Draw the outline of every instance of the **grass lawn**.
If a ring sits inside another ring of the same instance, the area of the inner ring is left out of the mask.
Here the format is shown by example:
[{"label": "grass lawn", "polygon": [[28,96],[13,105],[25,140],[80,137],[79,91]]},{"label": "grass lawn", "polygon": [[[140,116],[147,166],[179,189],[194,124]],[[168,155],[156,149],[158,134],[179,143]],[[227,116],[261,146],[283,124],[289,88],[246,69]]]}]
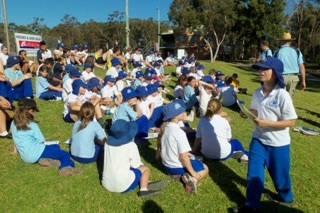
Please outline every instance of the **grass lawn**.
[{"label": "grass lawn", "polygon": [[[139,147],[140,153],[145,164],[152,169],[152,180],[158,180],[162,179],[169,180],[169,186],[163,190],[162,195],[148,199],[139,198],[136,194],[138,190],[125,194],[110,193],[101,186],[96,164],[82,165],[77,163],[77,167],[81,168],[85,171],[81,176],[59,177],[56,169],[44,168],[37,165],[24,164],[18,155],[12,154],[13,142],[9,140],[1,139],[0,144],[1,153],[0,172],[0,212],[228,212],[228,208],[245,202],[245,193],[247,165],[239,164],[236,160],[230,159],[224,162],[207,162],[211,173],[201,182],[196,195],[188,195],[181,184],[173,180],[163,172],[160,161],[155,159],[155,151],[156,143],[154,139],[149,141],[149,145]],[[263,196],[262,201],[262,212],[320,212],[320,201],[319,197],[320,187],[319,183],[320,165],[320,136],[306,136],[295,132],[291,132],[292,141],[291,146],[291,174],[295,200],[295,204],[293,208],[284,207],[267,201]],[[39,111],[35,116],[44,135],[47,140],[59,140],[62,148],[67,151],[68,147],[62,143],[71,137],[72,124],[65,123],[62,119],[63,102],[49,102],[37,100]],[[317,129],[320,129],[320,78],[307,81],[307,91],[297,91],[293,99],[299,118],[296,125]],[[248,88],[248,95],[239,94],[239,99],[244,100],[248,107],[253,91],[260,85],[257,79],[257,72],[245,67],[218,61],[213,65],[205,62],[206,72],[211,68],[222,71],[229,76],[234,72],[238,73],[241,86]],[[226,109],[233,119],[231,123],[234,138],[239,139],[248,149],[253,128],[252,124],[234,112]],[[265,192],[275,192],[270,176],[266,175]],[[172,91],[177,78],[173,77],[165,86]],[[97,70],[98,76],[104,76],[105,71]],[[166,68],[166,73],[171,73],[174,68]],[[198,119],[191,124],[196,127]]]}]

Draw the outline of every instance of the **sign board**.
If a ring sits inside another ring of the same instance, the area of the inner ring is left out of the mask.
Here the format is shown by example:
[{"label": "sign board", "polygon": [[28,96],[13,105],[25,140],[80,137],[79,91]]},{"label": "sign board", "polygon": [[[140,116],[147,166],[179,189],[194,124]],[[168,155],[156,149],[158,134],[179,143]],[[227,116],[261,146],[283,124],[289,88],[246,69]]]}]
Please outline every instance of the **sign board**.
[{"label": "sign board", "polygon": [[17,49],[17,55],[20,50],[24,50],[27,52],[27,56],[31,56],[36,57],[37,53],[37,51],[40,47],[40,41],[42,41],[42,37],[38,35],[25,34],[21,33],[14,33]]},{"label": "sign board", "polygon": [[185,57],[185,49],[178,49],[177,53],[178,59],[181,59],[184,55]]}]

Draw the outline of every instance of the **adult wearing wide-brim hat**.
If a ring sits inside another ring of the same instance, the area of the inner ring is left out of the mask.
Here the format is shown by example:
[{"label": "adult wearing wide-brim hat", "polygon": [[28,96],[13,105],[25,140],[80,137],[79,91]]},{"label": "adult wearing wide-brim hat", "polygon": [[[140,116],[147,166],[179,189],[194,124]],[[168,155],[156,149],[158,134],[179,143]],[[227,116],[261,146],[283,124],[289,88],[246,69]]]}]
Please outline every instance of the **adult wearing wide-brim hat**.
[{"label": "adult wearing wide-brim hat", "polygon": [[283,75],[285,84],[285,88],[289,93],[292,98],[298,83],[300,82],[299,75],[301,75],[301,90],[304,90],[306,87],[305,72],[305,68],[303,58],[303,56],[300,50],[295,48],[291,45],[291,41],[295,40],[289,32],[284,32],[281,37],[276,40],[280,41],[282,46],[274,53],[274,57],[279,59],[283,62],[284,66],[284,70]]}]

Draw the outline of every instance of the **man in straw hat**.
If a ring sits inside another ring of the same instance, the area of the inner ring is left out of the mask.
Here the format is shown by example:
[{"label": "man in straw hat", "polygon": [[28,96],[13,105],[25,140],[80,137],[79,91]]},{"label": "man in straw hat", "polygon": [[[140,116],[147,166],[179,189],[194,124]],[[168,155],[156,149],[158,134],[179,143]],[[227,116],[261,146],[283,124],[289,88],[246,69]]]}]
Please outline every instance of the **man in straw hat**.
[{"label": "man in straw hat", "polygon": [[283,75],[285,83],[285,88],[289,93],[292,98],[299,80],[298,74],[300,73],[302,82],[301,83],[301,88],[303,91],[306,87],[305,74],[305,68],[303,62],[303,56],[301,52],[297,49],[291,46],[291,41],[296,39],[292,38],[290,33],[286,32],[285,32],[280,39],[277,40],[281,41],[282,46],[274,53],[274,56],[282,61],[284,65],[284,70]]}]

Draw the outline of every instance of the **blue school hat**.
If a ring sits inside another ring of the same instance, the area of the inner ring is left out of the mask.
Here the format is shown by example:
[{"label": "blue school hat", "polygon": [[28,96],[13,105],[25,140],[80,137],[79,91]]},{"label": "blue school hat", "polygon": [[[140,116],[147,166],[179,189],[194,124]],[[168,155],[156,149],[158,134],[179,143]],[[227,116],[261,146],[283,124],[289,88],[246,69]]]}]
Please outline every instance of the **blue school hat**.
[{"label": "blue school hat", "polygon": [[216,74],[216,76],[223,76],[224,74],[223,75],[222,71],[217,71]]},{"label": "blue school hat", "polygon": [[79,77],[83,74],[81,74],[78,68],[74,67],[72,67],[69,72],[69,76],[70,78],[75,77]]},{"label": "blue school hat", "polygon": [[136,72],[136,76],[134,77],[138,78],[142,76],[143,76],[143,72],[139,70],[139,71]]},{"label": "blue school hat", "polygon": [[162,113],[164,117],[163,118],[164,121],[166,121],[179,115],[185,111],[186,109],[184,105],[179,101],[173,101],[163,107],[163,109]]},{"label": "blue school hat", "polygon": [[123,98],[123,100],[131,99],[132,98],[137,97],[137,95],[133,88],[131,87],[127,87],[125,88],[121,91]]},{"label": "blue school hat", "polygon": [[83,68],[84,70],[88,68],[91,68],[92,70],[92,64],[88,62],[86,62],[83,66]]},{"label": "blue school hat", "polygon": [[136,68],[137,67],[142,67],[142,66],[141,62],[138,61],[134,63],[134,67]]},{"label": "blue school hat", "polygon": [[183,57],[180,59],[184,60],[185,58],[185,56],[181,56]]},{"label": "blue school hat", "polygon": [[149,55],[154,53],[151,49],[149,52]]},{"label": "blue school hat", "polygon": [[146,86],[138,86],[135,90],[136,93],[138,97],[145,96],[146,96],[150,95],[150,91],[148,90]]},{"label": "blue school hat", "polygon": [[106,75],[104,79],[104,85],[108,84],[106,83],[110,81],[111,82],[115,82],[116,81],[116,77],[115,79],[112,75]]},{"label": "blue school hat", "polygon": [[152,74],[157,74],[156,70],[152,68],[147,68],[146,71],[146,73],[149,72]]},{"label": "blue school hat", "polygon": [[186,63],[182,60],[179,61],[179,66],[182,66]]},{"label": "blue school hat", "polygon": [[209,83],[213,83],[214,84],[215,83],[214,79],[210,76],[209,75],[205,75],[202,79],[203,82]]},{"label": "blue school hat", "polygon": [[164,82],[158,81],[157,81],[153,84],[157,86],[157,87],[161,87],[164,88],[165,87],[163,83]]},{"label": "blue school hat", "polygon": [[147,70],[144,75],[144,78],[148,80],[152,80],[153,79],[152,74],[149,70],[149,73]]},{"label": "blue school hat", "polygon": [[94,77],[92,78],[91,78],[87,84],[87,87],[90,92],[94,87],[96,87],[101,90],[103,87],[104,86],[100,84],[100,80],[98,78]]},{"label": "blue school hat", "polygon": [[118,79],[123,79],[127,77],[129,75],[124,71],[120,71],[118,74]]},{"label": "blue school hat", "polygon": [[76,49],[79,50],[79,46],[76,44],[75,43],[72,47],[72,50]]},{"label": "blue school hat", "polygon": [[161,64],[157,61],[156,62],[155,61],[153,65],[154,67],[161,66]]},{"label": "blue school hat", "polygon": [[20,57],[13,56],[9,56],[7,60],[7,62],[6,66],[9,68],[10,68],[16,64],[20,63],[22,60]]},{"label": "blue school hat", "polygon": [[158,86],[157,86],[154,84],[149,84],[146,86],[148,90],[150,93],[150,94],[154,94],[153,93],[158,91]]},{"label": "blue school hat", "polygon": [[88,45],[86,44],[85,43],[82,47],[82,50],[87,49],[89,49]]},{"label": "blue school hat", "polygon": [[204,70],[205,68],[203,64],[200,64],[197,68],[197,70]]},{"label": "blue school hat", "polygon": [[182,74],[186,74],[191,72],[189,68],[188,67],[184,67],[182,71]]},{"label": "blue school hat", "polygon": [[111,146],[120,146],[128,143],[132,141],[138,132],[138,124],[134,121],[129,122],[122,119],[117,119],[112,125],[109,132],[108,138],[106,143]]},{"label": "blue school hat", "polygon": [[121,65],[121,61],[117,58],[112,58],[111,61],[113,67],[118,66],[116,65]]},{"label": "blue school hat", "polygon": [[284,88],[285,86],[284,80],[283,76],[284,66],[283,62],[277,58],[273,57],[268,57],[266,60],[258,64],[252,66],[252,68],[256,69],[265,68],[269,68],[273,69],[277,77],[277,84],[280,86],[278,87]]},{"label": "blue school hat", "polygon": [[72,93],[75,95],[79,95],[78,94],[81,86],[82,87],[87,89],[87,84],[86,84],[80,79],[75,79],[72,84],[72,89],[73,89]]},{"label": "blue school hat", "polygon": [[67,64],[65,67],[65,71],[68,73],[72,70],[74,66],[71,64]]},{"label": "blue school hat", "polygon": [[60,47],[63,48],[64,48],[64,44],[61,42],[59,42],[56,47],[57,51]]}]

